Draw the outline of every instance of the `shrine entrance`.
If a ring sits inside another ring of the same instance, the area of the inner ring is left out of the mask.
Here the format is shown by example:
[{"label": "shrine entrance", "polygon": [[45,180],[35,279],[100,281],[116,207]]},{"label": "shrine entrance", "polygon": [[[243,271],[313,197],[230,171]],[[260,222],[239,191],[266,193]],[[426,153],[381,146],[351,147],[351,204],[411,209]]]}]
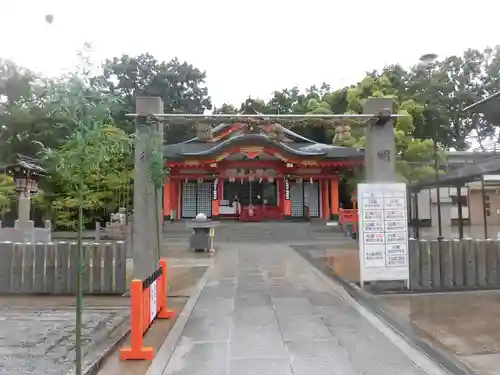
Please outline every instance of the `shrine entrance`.
[{"label": "shrine entrance", "polygon": [[248,181],[234,182],[224,181],[224,196],[227,199],[233,199],[237,196],[239,203],[243,206],[256,206],[260,205],[273,206],[277,206],[278,199],[277,198],[277,189],[276,182],[262,181]]}]

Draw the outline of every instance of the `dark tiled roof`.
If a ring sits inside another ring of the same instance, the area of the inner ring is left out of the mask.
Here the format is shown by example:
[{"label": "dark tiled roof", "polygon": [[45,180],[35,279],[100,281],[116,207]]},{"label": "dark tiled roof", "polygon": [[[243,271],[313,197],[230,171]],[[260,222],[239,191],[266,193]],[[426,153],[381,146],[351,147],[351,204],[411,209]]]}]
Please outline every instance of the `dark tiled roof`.
[{"label": "dark tiled roof", "polygon": [[481,160],[454,170],[439,176],[439,179],[431,178],[427,180],[413,184],[410,188],[415,191],[418,191],[423,189],[441,186],[451,186],[455,184],[463,184],[466,182],[474,181],[479,179],[486,174],[495,174],[500,173],[500,156],[496,156]]},{"label": "dark tiled roof", "polygon": [[35,160],[29,157],[19,154],[17,156],[17,161],[14,163],[8,165],[0,166],[0,171],[4,172],[8,169],[11,168],[18,167],[29,170],[35,172],[39,174],[45,174],[46,170],[37,164]]},{"label": "dark tiled roof", "polygon": [[282,143],[271,140],[268,136],[260,134],[247,134],[234,137],[227,140],[216,142],[197,142],[193,140],[181,143],[164,146],[164,158],[174,160],[184,159],[188,157],[198,156],[202,157],[218,153],[231,146],[245,144],[251,144],[276,146],[285,152],[290,154],[304,157],[305,156],[322,157],[326,159],[343,159],[350,158],[359,159],[364,156],[364,152],[358,149],[329,145],[310,141],[305,138],[305,142]]}]

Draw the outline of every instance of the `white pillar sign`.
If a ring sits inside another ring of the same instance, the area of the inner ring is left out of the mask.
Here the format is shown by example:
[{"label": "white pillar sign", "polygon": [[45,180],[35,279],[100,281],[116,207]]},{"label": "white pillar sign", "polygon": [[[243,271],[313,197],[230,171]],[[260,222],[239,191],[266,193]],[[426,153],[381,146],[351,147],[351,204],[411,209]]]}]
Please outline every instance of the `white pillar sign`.
[{"label": "white pillar sign", "polygon": [[408,238],[406,184],[402,183],[368,183],[358,184],[359,222],[359,241],[360,275],[361,286],[366,281],[400,280],[409,281],[408,250]]},{"label": "white pillar sign", "polygon": [[149,288],[150,294],[150,324],[155,319],[157,311],[157,295],[156,284],[157,280],[153,281]]}]

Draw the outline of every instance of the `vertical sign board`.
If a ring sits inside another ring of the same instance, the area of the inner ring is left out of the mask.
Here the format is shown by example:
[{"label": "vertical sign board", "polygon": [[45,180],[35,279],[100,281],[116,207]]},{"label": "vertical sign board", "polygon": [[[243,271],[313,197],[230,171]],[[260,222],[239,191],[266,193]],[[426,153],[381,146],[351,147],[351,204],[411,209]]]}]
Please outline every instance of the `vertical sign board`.
[{"label": "vertical sign board", "polygon": [[287,177],[284,178],[285,196],[285,200],[290,200],[290,187],[289,178]]},{"label": "vertical sign board", "polygon": [[408,238],[406,184],[402,183],[367,183],[358,185],[359,235],[360,281],[362,286],[366,281],[390,281],[402,280],[408,282],[409,278],[408,247]]},{"label": "vertical sign board", "polygon": [[155,319],[157,312],[157,295],[156,284],[158,279],[156,279],[156,280],[152,282],[149,288],[150,296],[150,323]]},{"label": "vertical sign board", "polygon": [[214,179],[213,183],[212,200],[217,201],[218,199],[218,178]]}]

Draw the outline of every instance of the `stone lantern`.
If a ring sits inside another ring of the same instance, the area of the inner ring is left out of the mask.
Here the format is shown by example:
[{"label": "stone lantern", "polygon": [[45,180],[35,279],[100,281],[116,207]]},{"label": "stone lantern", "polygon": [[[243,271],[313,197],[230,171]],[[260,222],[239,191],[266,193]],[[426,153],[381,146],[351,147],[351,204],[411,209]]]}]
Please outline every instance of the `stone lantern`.
[{"label": "stone lantern", "polygon": [[15,163],[0,167],[0,171],[10,176],[14,179],[17,193],[18,193],[18,218],[15,222],[15,231],[7,232],[14,237],[10,238],[6,238],[2,232],[2,240],[18,242],[50,242],[50,236],[51,228],[50,221],[45,222],[45,228],[35,228],[34,223],[30,218],[31,196],[39,192],[38,184],[40,177],[44,176],[46,171],[41,167],[31,158],[19,154]]},{"label": "stone lantern", "polygon": [[26,156],[18,155],[16,162],[14,163],[0,168],[4,173],[12,177],[15,182],[16,190],[19,195],[18,218],[16,222],[16,227],[23,228],[33,228],[34,224],[30,219],[30,202],[31,196],[38,193],[38,182],[40,177],[45,175],[46,171],[43,168],[36,164],[34,160]]}]

